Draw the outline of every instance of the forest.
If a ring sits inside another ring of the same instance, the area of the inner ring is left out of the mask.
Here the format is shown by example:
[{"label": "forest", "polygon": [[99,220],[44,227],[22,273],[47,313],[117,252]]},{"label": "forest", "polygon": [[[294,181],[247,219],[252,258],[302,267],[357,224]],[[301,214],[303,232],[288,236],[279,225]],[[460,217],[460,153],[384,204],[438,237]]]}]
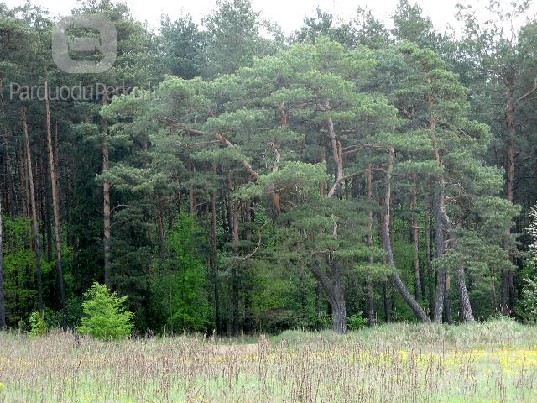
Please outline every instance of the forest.
[{"label": "forest", "polygon": [[[264,20],[248,0],[217,0],[215,9],[198,24],[187,14],[174,21],[164,15],[157,30],[135,19],[125,3],[106,0],[83,0],[71,13],[105,15],[117,31],[117,58],[108,70],[76,74],[57,67],[52,50],[57,19],[31,3],[12,9],[0,3],[0,312],[0,328],[30,330],[37,317],[49,328],[76,329],[80,324],[86,295],[100,284],[122,298],[132,315],[134,335],[200,333],[232,336],[259,333],[276,334],[290,329],[346,331],[388,322],[463,323],[504,316],[530,324],[537,320],[537,44],[537,19],[529,14],[530,1],[489,2],[487,18],[469,5],[453,9],[462,30],[439,32],[417,4],[400,0],[389,25],[362,7],[347,22],[318,8],[292,35],[285,35],[275,22]],[[73,28],[66,34],[96,37],[95,29]],[[94,53],[87,60],[101,60]]]}]

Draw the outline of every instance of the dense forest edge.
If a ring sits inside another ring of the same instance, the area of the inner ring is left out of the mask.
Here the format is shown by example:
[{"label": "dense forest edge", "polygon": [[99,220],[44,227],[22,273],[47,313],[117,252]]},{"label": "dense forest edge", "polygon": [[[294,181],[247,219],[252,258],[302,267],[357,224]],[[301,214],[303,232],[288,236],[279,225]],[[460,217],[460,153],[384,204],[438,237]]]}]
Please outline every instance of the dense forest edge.
[{"label": "dense forest edge", "polygon": [[[291,329],[316,330],[331,329],[339,333],[388,322],[457,323],[483,321],[501,316],[527,323],[537,322],[537,68],[537,19],[529,14],[530,1],[490,2],[485,22],[474,8],[460,5],[454,12],[463,30],[439,32],[417,4],[400,0],[389,28],[368,9],[358,8],[355,16],[345,22],[319,9],[288,37],[274,22],[263,20],[248,0],[221,0],[199,25],[187,14],[174,21],[164,15],[157,30],[134,19],[126,4],[104,0],[84,0],[71,15],[96,14],[111,20],[117,32],[117,57],[110,70],[77,74],[59,69],[51,51],[57,19],[32,4],[14,8],[0,4],[0,328],[43,333],[52,328],[74,329],[106,338],[124,335],[202,333],[229,336],[258,333],[276,334]],[[115,329],[116,334],[93,332],[107,326]],[[84,35],[95,36],[97,32],[82,29]],[[88,317],[99,310],[100,318]]]}]

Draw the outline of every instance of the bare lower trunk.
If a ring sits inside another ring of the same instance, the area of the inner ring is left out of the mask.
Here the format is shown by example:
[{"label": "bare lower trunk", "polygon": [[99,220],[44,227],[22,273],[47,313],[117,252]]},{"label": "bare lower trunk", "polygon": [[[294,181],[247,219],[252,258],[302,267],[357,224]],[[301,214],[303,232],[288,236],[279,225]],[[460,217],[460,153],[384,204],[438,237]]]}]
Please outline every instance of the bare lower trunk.
[{"label": "bare lower trunk", "polygon": [[456,271],[457,281],[457,287],[458,291],[461,310],[462,317],[465,322],[475,322],[472,308],[470,301],[466,284],[464,268],[462,266],[458,266]]},{"label": "bare lower trunk", "polygon": [[390,306],[388,294],[388,281],[385,281],[382,286],[382,294],[383,308],[384,320],[386,323],[390,322],[391,315],[390,314]]},{"label": "bare lower trunk", "polygon": [[425,230],[426,254],[427,276],[428,282],[427,286],[429,305],[429,310],[431,318],[433,317],[434,299],[434,274],[432,264],[431,241],[431,236],[430,215],[427,209],[425,217]]},{"label": "bare lower trunk", "polygon": [[374,298],[374,293],[373,286],[371,281],[368,281],[367,286],[367,316],[368,326],[370,327],[375,325],[376,323],[375,309]]},{"label": "bare lower trunk", "polygon": [[63,313],[62,318],[62,327],[65,331],[67,325],[66,321],[65,292],[62,262],[61,243],[61,225],[60,218],[59,195],[55,159],[52,142],[51,131],[51,122],[50,105],[48,97],[48,83],[45,81],[45,95],[46,117],[46,139],[48,156],[50,180],[51,184],[53,208],[54,222],[54,229],[56,256],[57,279],[58,295],[59,305]]},{"label": "bare lower trunk", "polygon": [[3,266],[3,228],[2,205],[0,199],[0,330],[6,329],[6,313],[5,304],[4,289]]},{"label": "bare lower trunk", "polygon": [[[445,212],[445,180],[444,175],[442,172],[436,180],[433,199],[433,211],[435,222],[436,259],[440,257],[444,254],[446,246],[445,243],[445,237],[451,228]],[[437,272],[435,301],[434,312],[434,323],[442,323],[442,318],[444,307],[446,301],[446,272],[444,267],[440,267]],[[436,128],[436,118],[431,114],[429,117],[429,128],[431,132],[431,136],[433,148],[434,157],[440,169],[444,167],[440,152],[436,140],[435,132]],[[429,109],[433,110],[434,98],[432,91],[428,97]]]},{"label": "bare lower trunk", "polygon": [[507,108],[506,113],[508,134],[507,145],[506,171],[507,175],[506,188],[506,194],[507,200],[513,202],[514,198],[515,168],[515,152],[514,148],[515,138],[515,116],[516,106],[514,96],[514,84],[512,81],[508,81],[507,86]]},{"label": "bare lower trunk", "polygon": [[383,205],[383,216],[381,226],[381,235],[384,249],[386,253],[386,263],[391,267],[393,272],[392,277],[395,286],[418,319],[423,322],[430,322],[429,318],[421,306],[413,297],[400,277],[396,268],[391,243],[390,227],[391,197],[391,180],[393,169],[395,153],[393,148],[389,150],[389,156],[388,165],[386,171],[386,184],[385,195]]},{"label": "bare lower trunk", "polygon": [[157,196],[159,200],[157,204],[157,209],[158,213],[157,220],[158,238],[159,254],[163,259],[165,255],[165,227],[164,229],[165,224],[164,219],[165,221],[164,212],[164,202],[159,194],[159,196]]},{"label": "bare lower trunk", "polygon": [[346,333],[347,329],[347,325],[346,320],[347,316],[346,309],[346,303],[344,297],[343,297],[335,302],[335,304],[331,305],[332,313],[333,331],[337,333],[342,334]]},{"label": "bare lower trunk", "polygon": [[318,261],[316,260],[312,263],[311,268],[312,273],[319,282],[319,284],[330,305],[332,316],[332,327],[334,331],[341,334],[345,333],[347,329],[346,318],[346,304],[344,292],[344,284],[343,277],[338,262],[329,256],[327,260],[330,272],[332,278],[329,278],[325,272],[321,269]]},{"label": "bare lower trunk", "polygon": [[[439,187],[435,195],[435,232],[437,257],[442,256],[446,251],[446,244],[445,235],[450,233],[451,229],[451,224],[445,210],[444,185],[444,179],[442,175],[439,182]],[[448,293],[449,289],[449,276],[444,267],[439,267],[437,274],[436,301],[435,302],[434,321],[441,324],[444,315],[449,324],[451,321],[451,313],[449,307]],[[456,272],[457,288],[461,305],[462,314],[464,321],[474,321],[471,305],[467,289],[463,266],[458,266]],[[455,247],[455,240],[451,240],[452,247]]]},{"label": "bare lower trunk", "polygon": [[[215,319],[216,325],[216,330],[217,334],[221,334],[222,330],[222,324],[220,312],[220,303],[218,271],[217,252],[217,230],[216,191],[213,191],[211,197],[211,233],[210,237],[211,243],[211,268],[213,280],[214,294]],[[216,167],[215,172],[216,174]]]},{"label": "bare lower trunk", "polygon": [[43,313],[43,292],[42,281],[41,258],[41,249],[39,239],[39,228],[37,214],[37,210],[35,198],[35,188],[33,174],[28,128],[26,109],[25,109],[22,116],[23,122],[23,132],[26,154],[26,166],[28,175],[29,193],[30,205],[32,217],[32,223],[33,243],[35,259],[35,271],[38,294],[38,309],[41,314]]},{"label": "bare lower trunk", "polygon": [[231,291],[232,313],[232,335],[238,335],[240,331],[239,308],[239,265],[240,263],[238,258],[239,252],[239,207],[237,201],[231,201],[232,206],[231,210],[232,218],[232,247],[235,258],[232,264],[231,277]]},{"label": "bare lower trunk", "polygon": [[[105,284],[110,290],[112,285],[111,282],[111,199],[110,195],[111,189],[111,185],[108,180],[104,180],[103,185],[103,217],[104,235],[103,239],[104,253],[104,270]],[[103,162],[102,171],[105,172],[109,169],[109,157],[108,148],[105,143],[102,148]]]},{"label": "bare lower trunk", "polygon": [[442,323],[442,318],[444,306],[444,300],[446,296],[446,273],[445,268],[441,267],[437,270],[436,289],[436,296],[434,310],[434,323]]},{"label": "bare lower trunk", "polygon": [[4,145],[4,172],[6,191],[6,202],[8,203],[6,206],[6,211],[12,215],[16,215],[17,213],[19,203],[18,202],[18,193],[15,187],[15,183],[12,171],[11,169],[12,165],[11,159],[9,151],[9,142],[8,137],[7,130],[3,129],[2,132],[2,137]]},{"label": "bare lower trunk", "polygon": [[417,301],[421,303],[422,297],[422,292],[421,275],[420,268],[419,245],[419,224],[417,214],[417,194],[415,186],[416,186],[416,178],[414,174],[414,188],[411,194],[411,205],[412,215],[410,221],[411,240],[413,247],[414,257],[413,255],[414,263],[414,288],[415,292],[414,294]]},{"label": "bare lower trunk", "polygon": [[23,191],[21,195],[23,199],[22,202],[22,212],[24,216],[31,216],[29,188],[28,171],[26,164],[26,151],[24,139],[19,148],[18,155],[18,167],[20,179],[20,184]]},{"label": "bare lower trunk", "polygon": [[[506,156],[506,164],[505,168],[507,176],[506,185],[506,197],[509,202],[514,202],[515,168],[515,115],[517,107],[514,95],[514,77],[508,77],[505,82],[506,86],[507,105],[506,110],[507,126],[508,134]],[[504,315],[511,315],[514,305],[510,302],[514,300],[514,288],[512,271],[509,269],[504,269],[502,273],[501,300],[501,310]],[[509,255],[512,262],[514,260],[511,251]],[[503,245],[508,249],[510,245]]]},{"label": "bare lower trunk", "polygon": [[193,185],[191,185],[189,189],[189,210],[191,214],[195,214],[196,212],[196,202],[195,193]]},{"label": "bare lower trunk", "polygon": [[[375,323],[374,298],[374,291],[372,282],[369,278],[367,281],[367,312],[368,326],[372,327]],[[366,195],[369,202],[373,201],[372,200],[372,165],[370,162],[367,167],[366,174]],[[368,223],[367,244],[368,248],[373,246],[373,211],[369,208],[368,215]],[[369,256],[369,263],[374,263],[374,259],[373,256]]]},{"label": "bare lower trunk", "polygon": [[[109,290],[112,288],[111,269],[111,184],[106,178],[103,182],[103,237],[104,259],[104,274],[105,284]],[[102,119],[102,130],[105,138],[104,138],[102,146],[102,173],[106,173],[109,168],[109,152],[107,140],[108,125],[106,120]],[[105,96],[102,101],[103,105],[107,105],[107,96]]]},{"label": "bare lower trunk", "polygon": [[[445,180],[443,174],[440,174],[437,180],[433,201],[433,210],[435,221],[435,232],[436,254],[437,259],[445,253],[446,245],[445,238],[451,229],[450,224],[445,211]],[[437,272],[436,295],[434,313],[434,321],[441,324],[446,294],[446,272],[444,267],[439,267]],[[435,143],[434,148],[435,159],[441,168],[443,165],[439,152]]]},{"label": "bare lower trunk", "polygon": [[338,261],[331,256],[329,258],[329,264],[333,280],[334,289],[333,296],[333,300],[331,304],[332,312],[333,330],[338,333],[342,334],[346,332],[347,328],[346,318],[347,320],[346,308],[345,291],[343,274]]},{"label": "bare lower trunk", "polygon": [[446,289],[444,301],[444,312],[443,310],[444,316],[444,321],[449,324],[451,325],[452,323],[452,316],[451,307],[449,299],[449,297],[451,286],[450,281],[451,277],[448,273],[446,276]]}]

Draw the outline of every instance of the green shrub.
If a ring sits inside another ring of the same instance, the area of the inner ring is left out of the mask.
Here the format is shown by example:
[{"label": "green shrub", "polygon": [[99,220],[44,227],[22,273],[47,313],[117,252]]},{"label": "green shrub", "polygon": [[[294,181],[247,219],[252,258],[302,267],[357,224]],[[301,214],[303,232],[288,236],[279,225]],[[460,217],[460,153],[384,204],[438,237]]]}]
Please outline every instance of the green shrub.
[{"label": "green shrub", "polygon": [[194,217],[189,214],[180,214],[173,228],[168,234],[167,244],[168,256],[156,265],[157,270],[153,272],[150,285],[153,316],[157,326],[161,326],[167,331],[172,333],[193,332],[205,332],[209,326],[210,308],[207,293],[208,288],[206,266],[199,248],[203,243],[201,236],[202,232]]},{"label": "green shrub", "polygon": [[525,278],[525,284],[522,291],[522,299],[520,300],[521,314],[522,319],[527,323],[532,324],[537,324],[537,282],[529,278]]},{"label": "green shrub", "polygon": [[87,334],[99,339],[110,340],[120,339],[129,336],[133,327],[133,313],[125,309],[126,296],[120,297],[115,293],[111,293],[105,285],[94,282],[90,288],[84,295],[85,299],[82,305],[84,315],[81,320],[81,325],[77,329],[80,333]]},{"label": "green shrub", "polygon": [[332,325],[332,319],[331,315],[326,312],[322,311],[312,315],[309,322],[310,324],[308,330],[317,331],[325,330],[327,329],[331,329]]},{"label": "green shrub", "polygon": [[48,329],[46,323],[44,314],[37,311],[35,311],[30,314],[29,318],[30,330],[30,336],[40,336],[46,334]]},{"label": "green shrub", "polygon": [[348,317],[347,320],[347,326],[349,330],[357,330],[366,326],[367,324],[367,319],[363,317],[362,312],[358,313]]}]

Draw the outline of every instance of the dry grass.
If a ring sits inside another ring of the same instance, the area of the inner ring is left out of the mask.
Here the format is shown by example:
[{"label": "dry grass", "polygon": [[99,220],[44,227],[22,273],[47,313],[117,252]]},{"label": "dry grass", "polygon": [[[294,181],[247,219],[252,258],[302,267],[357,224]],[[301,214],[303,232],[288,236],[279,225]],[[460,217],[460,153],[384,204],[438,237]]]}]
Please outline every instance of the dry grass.
[{"label": "dry grass", "polygon": [[255,344],[191,337],[136,339],[112,343],[105,343],[87,338],[79,339],[72,334],[57,332],[38,339],[9,333],[0,334],[0,401],[89,402],[137,402],[188,401],[193,402],[330,401],[448,401],[471,402],[494,401],[533,402],[537,395],[537,328],[521,326],[509,321],[498,321],[479,325],[454,327],[399,324],[338,336],[331,333],[317,333],[287,332],[273,339],[259,338]]}]

